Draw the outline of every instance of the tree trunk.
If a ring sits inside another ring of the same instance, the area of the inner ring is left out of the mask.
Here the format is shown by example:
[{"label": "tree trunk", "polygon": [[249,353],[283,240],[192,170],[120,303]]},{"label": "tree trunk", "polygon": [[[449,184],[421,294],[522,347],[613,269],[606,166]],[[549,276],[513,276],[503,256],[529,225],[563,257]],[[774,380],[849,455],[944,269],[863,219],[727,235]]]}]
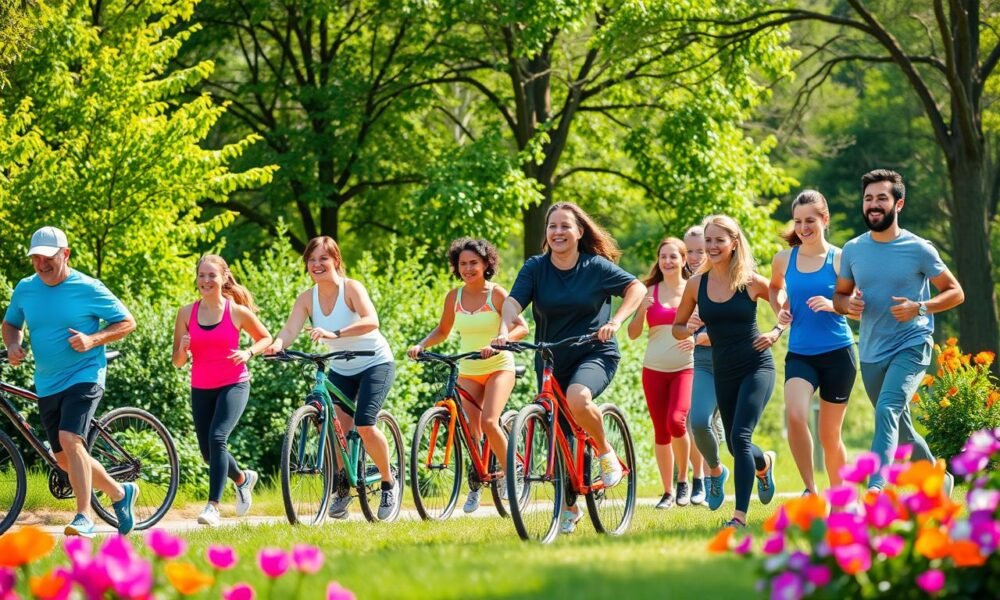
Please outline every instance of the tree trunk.
[{"label": "tree trunk", "polygon": [[524,258],[540,253],[545,236],[545,215],[552,203],[552,187],[551,182],[541,182],[543,186],[543,199],[541,203],[524,210],[522,220],[524,230],[523,235],[523,248]]},{"label": "tree trunk", "polygon": [[[551,98],[550,51],[547,47],[535,57],[520,64],[527,70],[524,94],[530,126],[531,136],[535,135],[539,127],[547,123],[551,117]],[[524,209],[522,214],[523,234],[523,252],[525,258],[539,253],[545,238],[545,215],[552,203],[554,183],[551,174],[547,175],[534,163],[525,166],[525,174],[535,179],[542,185],[543,200],[540,204]],[[551,140],[542,147],[546,159],[554,152],[561,152],[561,148],[554,148]],[[530,142],[530,136],[524,143]]]}]

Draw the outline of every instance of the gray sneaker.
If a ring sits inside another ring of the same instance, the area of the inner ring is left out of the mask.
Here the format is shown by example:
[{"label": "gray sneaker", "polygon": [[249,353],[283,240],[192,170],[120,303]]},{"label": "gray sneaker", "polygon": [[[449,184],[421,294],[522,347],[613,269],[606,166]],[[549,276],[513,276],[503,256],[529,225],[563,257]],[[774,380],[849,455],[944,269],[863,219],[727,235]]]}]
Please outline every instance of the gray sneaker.
[{"label": "gray sneaker", "polygon": [[236,516],[243,516],[248,512],[252,505],[252,493],[254,488],[258,481],[259,477],[256,471],[246,469],[244,471],[245,479],[243,484],[239,485],[234,484],[236,499]]},{"label": "gray sneaker", "polygon": [[677,506],[686,506],[690,503],[691,499],[689,486],[687,482],[677,482],[677,489],[676,502]]},{"label": "gray sneaker", "polygon": [[348,507],[351,503],[353,498],[349,493],[344,496],[340,496],[339,492],[335,492],[333,496],[329,510],[329,517],[336,519],[346,519],[348,516]]},{"label": "gray sneaker", "polygon": [[463,510],[466,514],[475,512],[479,508],[481,499],[481,490],[474,490],[469,492],[467,499],[463,507]]},{"label": "gray sneaker", "polygon": [[381,491],[381,501],[378,509],[377,516],[380,521],[384,521],[392,517],[396,507],[395,494],[397,485],[393,485],[390,489]]}]

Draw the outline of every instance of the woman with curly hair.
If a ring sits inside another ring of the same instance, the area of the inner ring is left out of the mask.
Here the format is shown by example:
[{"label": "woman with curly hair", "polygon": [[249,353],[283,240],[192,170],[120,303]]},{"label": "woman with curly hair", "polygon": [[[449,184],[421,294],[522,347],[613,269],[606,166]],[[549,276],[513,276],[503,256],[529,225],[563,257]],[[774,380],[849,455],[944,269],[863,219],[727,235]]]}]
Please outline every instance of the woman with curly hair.
[{"label": "woman with curly hair", "polygon": [[[498,269],[499,259],[496,247],[484,240],[465,237],[453,241],[447,253],[453,275],[463,281],[463,285],[449,291],[445,297],[443,311],[438,325],[419,342],[408,349],[408,356],[413,360],[424,350],[447,340],[453,328],[459,333],[460,353],[479,351],[482,358],[478,360],[463,360],[459,366],[459,384],[470,396],[462,398],[464,409],[469,418],[473,438],[479,443],[484,432],[502,468],[506,469],[507,442],[505,434],[500,425],[500,417],[516,382],[514,357],[509,351],[499,352],[490,347],[490,342],[498,333],[501,322],[500,308],[507,298],[507,291],[490,281]],[[463,509],[467,514],[479,508],[481,489],[471,490]],[[511,339],[521,339],[529,332],[523,318],[518,317],[518,321],[509,333]]]}]

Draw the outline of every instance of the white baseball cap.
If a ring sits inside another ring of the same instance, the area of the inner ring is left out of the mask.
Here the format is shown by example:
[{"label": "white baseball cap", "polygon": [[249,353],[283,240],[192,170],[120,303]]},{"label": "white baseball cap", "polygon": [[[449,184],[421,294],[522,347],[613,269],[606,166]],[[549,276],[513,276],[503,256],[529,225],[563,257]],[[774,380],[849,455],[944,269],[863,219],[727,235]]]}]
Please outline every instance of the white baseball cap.
[{"label": "white baseball cap", "polygon": [[62,248],[68,248],[68,243],[67,238],[64,232],[56,227],[47,226],[39,229],[32,235],[28,256],[37,255],[41,255],[47,257],[53,257]]}]

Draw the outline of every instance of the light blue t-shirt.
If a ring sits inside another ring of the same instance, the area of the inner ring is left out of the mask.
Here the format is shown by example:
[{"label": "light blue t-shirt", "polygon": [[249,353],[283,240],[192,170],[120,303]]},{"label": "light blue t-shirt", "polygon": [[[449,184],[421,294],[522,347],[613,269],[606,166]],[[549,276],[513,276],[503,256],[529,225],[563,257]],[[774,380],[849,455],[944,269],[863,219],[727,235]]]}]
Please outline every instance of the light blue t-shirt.
[{"label": "light blue t-shirt", "polygon": [[95,383],[103,387],[105,383],[106,367],[105,348],[99,345],[86,352],[78,352],[69,345],[70,329],[89,335],[100,331],[102,321],[111,324],[123,321],[129,316],[128,310],[100,281],[71,269],[67,279],[54,286],[47,285],[36,275],[22,279],[15,288],[4,318],[6,322],[20,329],[27,323],[31,336],[31,346],[35,364],[34,376],[36,391],[39,396],[54,395],[78,383]]},{"label": "light blue t-shirt", "polygon": [[842,251],[840,277],[854,281],[856,288],[861,290],[865,306],[860,323],[860,361],[867,363],[881,362],[901,350],[931,342],[935,322],[930,314],[901,323],[894,318],[889,309],[897,303],[892,301],[892,296],[903,297],[918,302],[930,300],[930,280],[947,270],[933,244],[905,230],[901,230],[900,235],[890,242],[876,242],[868,232],[846,243]]}]

